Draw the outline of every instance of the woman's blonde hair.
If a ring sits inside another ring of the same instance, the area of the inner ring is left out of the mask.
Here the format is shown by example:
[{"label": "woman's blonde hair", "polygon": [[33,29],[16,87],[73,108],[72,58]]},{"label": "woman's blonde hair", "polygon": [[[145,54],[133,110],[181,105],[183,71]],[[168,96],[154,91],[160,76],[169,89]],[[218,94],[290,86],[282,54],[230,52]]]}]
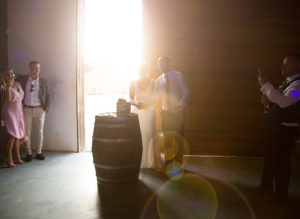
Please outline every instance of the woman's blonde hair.
[{"label": "woman's blonde hair", "polygon": [[4,70],[4,71],[1,72],[0,77],[0,84],[4,86],[5,89],[6,87],[6,77],[7,73],[11,70],[14,70],[10,67],[6,67]]}]

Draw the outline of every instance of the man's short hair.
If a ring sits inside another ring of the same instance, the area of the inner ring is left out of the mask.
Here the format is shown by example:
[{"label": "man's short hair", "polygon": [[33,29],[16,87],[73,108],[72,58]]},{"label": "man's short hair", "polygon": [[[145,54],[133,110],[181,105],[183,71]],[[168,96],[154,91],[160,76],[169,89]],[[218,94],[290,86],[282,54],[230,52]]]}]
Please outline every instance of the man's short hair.
[{"label": "man's short hair", "polygon": [[165,56],[160,56],[158,59],[158,61],[164,60],[169,63],[170,63],[170,61],[169,57]]},{"label": "man's short hair", "polygon": [[33,66],[31,65],[41,64],[37,61],[30,61],[29,63],[29,67]]},{"label": "man's short hair", "polygon": [[290,57],[294,58],[296,61],[300,63],[300,54],[298,53],[290,53],[286,55],[285,58]]}]

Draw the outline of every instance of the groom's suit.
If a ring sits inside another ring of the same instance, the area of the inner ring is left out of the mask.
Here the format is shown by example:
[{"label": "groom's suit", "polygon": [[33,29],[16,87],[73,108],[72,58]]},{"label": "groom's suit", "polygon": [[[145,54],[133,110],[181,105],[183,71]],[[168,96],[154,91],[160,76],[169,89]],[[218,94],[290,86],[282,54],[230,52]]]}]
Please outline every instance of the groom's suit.
[{"label": "groom's suit", "polygon": [[169,157],[165,156],[167,163],[174,161],[181,163],[183,158],[184,150],[184,131],[185,113],[185,109],[189,95],[189,90],[187,84],[183,75],[181,72],[171,70],[168,72],[163,74],[156,79],[155,88],[155,93],[160,93],[162,98],[162,107],[161,112],[162,126],[162,130],[166,136],[168,136],[176,141],[176,145],[174,142],[166,145],[172,145],[169,147],[173,148],[172,152]]}]

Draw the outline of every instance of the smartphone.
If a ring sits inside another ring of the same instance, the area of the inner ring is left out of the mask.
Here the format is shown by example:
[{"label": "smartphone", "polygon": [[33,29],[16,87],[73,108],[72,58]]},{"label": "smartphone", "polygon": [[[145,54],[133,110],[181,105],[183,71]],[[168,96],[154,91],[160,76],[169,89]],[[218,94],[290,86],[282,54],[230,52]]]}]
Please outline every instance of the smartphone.
[{"label": "smartphone", "polygon": [[9,80],[9,82],[13,84],[15,82],[15,78],[14,75],[12,75]]}]

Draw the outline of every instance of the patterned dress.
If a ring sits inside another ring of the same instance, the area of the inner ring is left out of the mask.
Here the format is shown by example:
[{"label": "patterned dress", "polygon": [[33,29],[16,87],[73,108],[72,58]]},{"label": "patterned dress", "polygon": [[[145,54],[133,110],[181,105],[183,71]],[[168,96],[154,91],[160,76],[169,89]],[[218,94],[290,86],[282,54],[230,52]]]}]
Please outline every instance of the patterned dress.
[{"label": "patterned dress", "polygon": [[9,103],[6,99],[5,101],[2,110],[2,114],[1,116],[5,124],[6,129],[9,135],[14,137],[18,139],[22,139],[25,138],[26,133],[25,128],[25,123],[23,113],[22,101],[24,96],[24,93],[21,87],[21,84],[15,82],[16,86],[17,87],[12,87],[11,90],[12,101],[10,102]]}]

